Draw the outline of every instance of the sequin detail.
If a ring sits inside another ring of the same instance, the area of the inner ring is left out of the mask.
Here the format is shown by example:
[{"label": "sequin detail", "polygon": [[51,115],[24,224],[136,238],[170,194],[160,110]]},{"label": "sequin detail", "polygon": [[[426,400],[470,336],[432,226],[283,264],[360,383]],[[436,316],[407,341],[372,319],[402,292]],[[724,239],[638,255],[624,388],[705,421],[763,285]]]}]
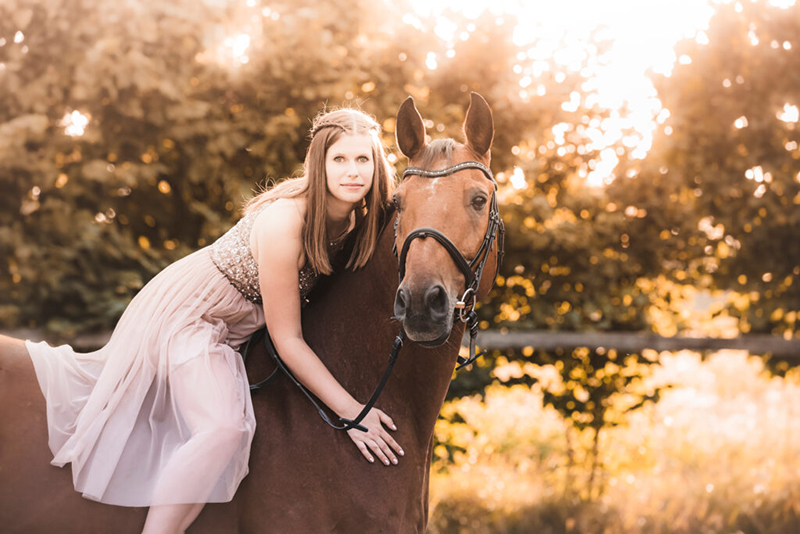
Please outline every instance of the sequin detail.
[{"label": "sequin detail", "polygon": [[[262,304],[258,272],[258,266],[252,255],[249,245],[250,234],[256,218],[270,204],[268,203],[252,213],[248,214],[216,241],[211,246],[211,259],[214,264],[226,277],[235,288],[248,300],[257,304]],[[320,276],[310,265],[306,264],[300,270],[298,274],[299,282],[299,292],[303,305],[307,302],[307,296]],[[342,247],[343,240],[330,243],[329,253],[333,254]]]}]

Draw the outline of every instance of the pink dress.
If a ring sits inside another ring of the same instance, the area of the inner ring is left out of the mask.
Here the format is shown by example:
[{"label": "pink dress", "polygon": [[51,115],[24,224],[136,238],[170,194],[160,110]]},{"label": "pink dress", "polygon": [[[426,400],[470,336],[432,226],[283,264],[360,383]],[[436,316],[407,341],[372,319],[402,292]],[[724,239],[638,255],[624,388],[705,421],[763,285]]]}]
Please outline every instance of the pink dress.
[{"label": "pink dress", "polygon": [[[122,315],[107,345],[93,353],[79,354],[66,345],[55,347],[42,343],[26,342],[47,406],[47,425],[54,466],[71,463],[75,488],[87,498],[109,504],[131,506],[230,501],[248,469],[249,451],[256,425],[244,365],[236,349],[264,324],[256,265],[248,247],[253,221],[264,208],[248,215],[211,246],[195,252],[164,269],[139,292]],[[318,276],[306,266],[300,272],[300,297],[305,297]]]}]

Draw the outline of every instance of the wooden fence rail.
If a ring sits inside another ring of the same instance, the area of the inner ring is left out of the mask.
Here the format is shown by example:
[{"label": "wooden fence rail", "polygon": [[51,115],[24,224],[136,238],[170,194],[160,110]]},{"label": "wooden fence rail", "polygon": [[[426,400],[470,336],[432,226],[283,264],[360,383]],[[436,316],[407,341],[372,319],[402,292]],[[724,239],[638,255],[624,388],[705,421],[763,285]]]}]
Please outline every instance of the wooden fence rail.
[{"label": "wooden fence rail", "polygon": [[[499,350],[529,347],[542,350],[565,349],[580,347],[586,347],[594,349],[601,347],[633,352],[649,349],[660,351],[692,350],[697,351],[717,351],[722,349],[745,350],[754,354],[770,354],[800,359],[800,339],[785,339],[779,336],[765,335],[746,335],[735,338],[713,338],[667,337],[642,332],[594,332],[590,333],[539,331],[518,331],[502,332],[498,330],[485,330],[478,334],[477,343],[480,347]],[[110,332],[96,334],[82,335],[66,341],[78,350],[92,350],[104,345],[110,337]],[[40,340],[44,338],[41,332],[36,330],[16,330],[12,331],[0,331],[1,334],[22,339]],[[464,344],[468,346],[468,337],[464,337]]]},{"label": "wooden fence rail", "polygon": [[800,339],[785,339],[779,336],[754,334],[733,338],[666,337],[653,334],[636,332],[594,332],[590,333],[539,331],[511,331],[506,333],[495,330],[489,330],[478,333],[477,344],[482,347],[500,350],[507,349],[521,349],[527,346],[542,350],[551,350],[559,348],[566,348],[586,347],[594,349],[601,347],[633,352],[649,349],[660,351],[692,350],[697,351],[717,351],[723,349],[744,350],[756,354],[771,354],[786,357],[800,357]]}]

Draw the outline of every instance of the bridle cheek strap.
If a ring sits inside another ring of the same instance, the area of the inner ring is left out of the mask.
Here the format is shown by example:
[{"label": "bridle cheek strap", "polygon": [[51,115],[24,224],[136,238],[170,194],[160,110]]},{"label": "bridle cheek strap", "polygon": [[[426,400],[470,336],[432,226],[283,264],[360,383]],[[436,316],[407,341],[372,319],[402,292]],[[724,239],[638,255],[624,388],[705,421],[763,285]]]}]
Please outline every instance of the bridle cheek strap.
[{"label": "bridle cheek strap", "polygon": [[[478,329],[478,318],[474,308],[481,278],[486,261],[496,238],[498,247],[495,279],[499,271],[504,253],[504,226],[499,214],[496,196],[497,184],[490,169],[478,161],[466,161],[438,171],[433,171],[416,167],[409,167],[404,171],[403,178],[413,175],[430,178],[438,178],[448,176],[465,169],[478,169],[494,184],[490,205],[489,221],[484,239],[475,257],[469,263],[450,239],[434,228],[425,227],[416,229],[409,233],[404,242],[398,257],[398,267],[399,283],[404,280],[406,257],[414,239],[431,237],[440,243],[450,255],[456,265],[465,277],[465,292],[455,305],[457,317],[466,324],[470,331],[470,359],[459,356],[457,370],[472,363],[487,352],[475,353],[475,345]],[[394,221],[395,239],[392,251],[397,255],[397,235],[399,214]]]}]

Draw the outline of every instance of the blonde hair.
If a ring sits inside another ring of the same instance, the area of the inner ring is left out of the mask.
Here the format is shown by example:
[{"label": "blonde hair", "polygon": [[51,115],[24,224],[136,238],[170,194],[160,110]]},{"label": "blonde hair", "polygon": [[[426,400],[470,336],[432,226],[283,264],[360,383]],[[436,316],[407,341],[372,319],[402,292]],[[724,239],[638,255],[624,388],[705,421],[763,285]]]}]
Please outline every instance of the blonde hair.
[{"label": "blonde hair", "polygon": [[385,148],[380,137],[380,127],[374,118],[359,110],[353,109],[339,109],[317,115],[310,131],[311,141],[305,158],[303,176],[286,180],[274,187],[260,193],[248,201],[245,207],[245,214],[249,214],[265,204],[279,198],[291,198],[306,195],[307,206],[302,236],[306,260],[319,274],[330,274],[332,270],[327,246],[330,238],[327,234],[326,218],[327,210],[327,185],[325,160],[328,149],[344,135],[368,135],[372,141],[372,157],[374,169],[372,186],[360,206],[355,209],[356,223],[353,231],[356,235],[356,242],[346,267],[352,269],[363,267],[371,257],[376,247],[382,216],[387,207],[394,184],[394,171],[387,161]]}]

